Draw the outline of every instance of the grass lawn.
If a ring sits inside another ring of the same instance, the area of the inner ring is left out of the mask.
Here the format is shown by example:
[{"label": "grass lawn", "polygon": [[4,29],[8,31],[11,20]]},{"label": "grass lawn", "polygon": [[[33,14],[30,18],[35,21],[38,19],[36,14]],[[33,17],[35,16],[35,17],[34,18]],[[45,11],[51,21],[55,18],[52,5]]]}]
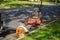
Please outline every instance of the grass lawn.
[{"label": "grass lawn", "polygon": [[[11,1],[9,2],[0,2],[0,8],[6,7],[17,6],[29,6],[40,5],[42,3],[40,2],[35,2],[23,1]],[[54,5],[54,3],[52,2],[43,2],[43,5]]]},{"label": "grass lawn", "polygon": [[56,21],[45,26],[45,28],[41,28],[30,34],[26,35],[27,36],[20,40],[60,40],[60,19],[57,19]]}]

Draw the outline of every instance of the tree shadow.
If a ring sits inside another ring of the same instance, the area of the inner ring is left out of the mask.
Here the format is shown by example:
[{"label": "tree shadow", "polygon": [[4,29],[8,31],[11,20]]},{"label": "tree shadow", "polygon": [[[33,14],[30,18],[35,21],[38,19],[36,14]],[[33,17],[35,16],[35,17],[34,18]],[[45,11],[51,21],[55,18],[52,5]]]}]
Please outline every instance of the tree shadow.
[{"label": "tree shadow", "polygon": [[40,8],[41,10],[42,16],[42,20],[47,22],[50,21],[55,20],[55,18],[59,18],[60,16],[60,11],[59,13],[60,7],[59,5],[44,5]]},{"label": "tree shadow", "polygon": [[56,17],[57,19],[59,15],[60,17],[60,13],[59,9],[60,11],[60,6],[54,6],[56,5],[50,6],[52,5],[48,6],[50,5],[44,5],[42,6],[38,7],[40,6],[35,6],[25,7],[21,7],[8,9],[1,9],[1,13],[2,13],[4,18],[3,18],[7,24],[11,22],[12,21],[17,20],[16,24],[17,22],[17,25],[19,21],[20,23],[20,19],[24,19],[23,20],[26,18],[31,16],[34,10],[34,8],[39,8],[39,12],[41,12],[42,18],[41,16],[42,23],[48,23],[52,21],[53,19],[54,21]]}]

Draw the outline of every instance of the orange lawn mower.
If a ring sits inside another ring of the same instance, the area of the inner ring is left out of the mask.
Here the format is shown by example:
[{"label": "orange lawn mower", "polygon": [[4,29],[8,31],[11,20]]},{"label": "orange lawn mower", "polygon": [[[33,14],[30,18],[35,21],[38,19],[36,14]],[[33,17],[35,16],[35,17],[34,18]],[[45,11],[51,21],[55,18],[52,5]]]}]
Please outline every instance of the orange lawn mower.
[{"label": "orange lawn mower", "polygon": [[26,24],[35,25],[40,25],[41,21],[39,17],[35,16],[31,17],[33,18],[27,18],[25,21]]},{"label": "orange lawn mower", "polygon": [[30,28],[33,28],[31,27],[36,27],[41,24],[41,20],[39,16],[40,16],[38,12],[37,14],[38,11],[35,11],[35,13],[33,13],[31,17],[25,19],[25,23],[26,25],[30,25],[32,26],[27,26],[27,29],[29,27],[29,28],[31,30]]}]

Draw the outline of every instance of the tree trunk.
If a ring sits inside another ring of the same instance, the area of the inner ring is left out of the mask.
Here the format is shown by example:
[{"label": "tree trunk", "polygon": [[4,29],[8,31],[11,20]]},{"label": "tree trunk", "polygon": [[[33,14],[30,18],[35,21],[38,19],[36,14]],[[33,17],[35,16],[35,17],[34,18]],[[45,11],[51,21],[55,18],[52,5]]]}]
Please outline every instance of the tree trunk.
[{"label": "tree trunk", "polygon": [[55,4],[57,4],[57,0],[55,0]]},{"label": "tree trunk", "polygon": [[42,1],[44,0],[40,0],[41,2],[41,7],[42,5]]}]

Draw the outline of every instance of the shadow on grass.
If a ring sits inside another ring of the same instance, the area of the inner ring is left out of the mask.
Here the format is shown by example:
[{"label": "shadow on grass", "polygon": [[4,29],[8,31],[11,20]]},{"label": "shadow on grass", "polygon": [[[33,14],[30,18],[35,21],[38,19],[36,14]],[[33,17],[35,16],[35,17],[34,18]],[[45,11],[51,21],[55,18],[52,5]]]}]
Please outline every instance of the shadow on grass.
[{"label": "shadow on grass", "polygon": [[0,4],[2,4],[10,2],[11,1],[0,1]]},{"label": "shadow on grass", "polygon": [[33,6],[37,4],[35,4],[6,4],[9,6]]}]

